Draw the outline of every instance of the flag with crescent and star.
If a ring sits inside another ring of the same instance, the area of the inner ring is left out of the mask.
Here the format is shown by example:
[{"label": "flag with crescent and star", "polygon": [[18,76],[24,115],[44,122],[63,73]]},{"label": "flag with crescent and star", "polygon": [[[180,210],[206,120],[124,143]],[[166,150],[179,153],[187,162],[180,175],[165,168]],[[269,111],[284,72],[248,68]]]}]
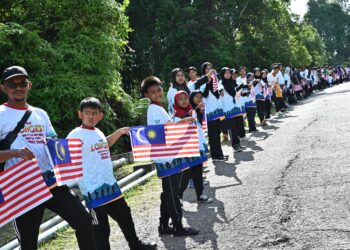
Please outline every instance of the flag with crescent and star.
[{"label": "flag with crescent and star", "polygon": [[179,124],[169,124],[159,125],[139,126],[131,127],[130,132],[134,161],[150,160],[192,157],[200,156],[198,130],[197,125],[193,123],[183,123]]},{"label": "flag with crescent and star", "polygon": [[58,186],[59,185],[67,185],[72,184],[77,182],[77,180],[83,176],[82,161],[82,143],[80,139],[49,139],[47,142],[47,148],[54,167],[54,171]]}]

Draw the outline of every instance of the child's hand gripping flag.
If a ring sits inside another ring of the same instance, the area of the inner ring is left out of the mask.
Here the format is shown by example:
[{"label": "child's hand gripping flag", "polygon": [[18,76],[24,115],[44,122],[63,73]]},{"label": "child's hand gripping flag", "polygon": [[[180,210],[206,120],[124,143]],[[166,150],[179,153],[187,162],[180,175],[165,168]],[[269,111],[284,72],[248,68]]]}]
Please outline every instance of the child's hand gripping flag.
[{"label": "child's hand gripping flag", "polygon": [[78,179],[83,176],[82,161],[82,143],[80,139],[49,139],[47,142],[47,148],[52,161],[54,167],[54,171],[58,186],[59,185],[67,185],[76,183]]},{"label": "child's hand gripping flag", "polygon": [[179,124],[173,124],[155,125],[131,127],[130,132],[134,161],[178,158],[200,156],[198,130],[195,123],[183,123]]}]

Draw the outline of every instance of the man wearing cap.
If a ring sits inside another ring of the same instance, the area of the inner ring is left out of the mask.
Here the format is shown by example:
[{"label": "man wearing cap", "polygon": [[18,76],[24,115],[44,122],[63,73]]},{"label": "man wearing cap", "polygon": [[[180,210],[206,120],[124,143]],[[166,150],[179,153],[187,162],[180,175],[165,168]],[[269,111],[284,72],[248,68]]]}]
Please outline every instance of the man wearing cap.
[{"label": "man wearing cap", "polygon": [[0,163],[6,162],[4,168],[6,169],[11,166],[24,159],[28,160],[36,158],[44,179],[50,190],[53,197],[47,201],[15,219],[14,222],[15,231],[22,250],[27,250],[37,249],[37,241],[39,229],[45,208],[49,209],[65,219],[75,231],[78,243],[80,249],[95,249],[95,245],[93,235],[91,218],[84,208],[77,197],[72,194],[67,186],[57,186],[53,172],[52,166],[45,149],[45,145],[46,137],[56,137],[56,133],[52,126],[47,113],[43,110],[32,106],[27,103],[27,97],[32,85],[28,78],[28,74],[24,68],[17,66],[12,66],[4,70],[0,86],[2,91],[7,95],[7,102],[0,106],[0,139],[3,143],[7,135],[16,128],[17,125],[24,115],[29,113],[29,117],[24,125],[24,127],[6,148],[2,147],[0,150]]}]

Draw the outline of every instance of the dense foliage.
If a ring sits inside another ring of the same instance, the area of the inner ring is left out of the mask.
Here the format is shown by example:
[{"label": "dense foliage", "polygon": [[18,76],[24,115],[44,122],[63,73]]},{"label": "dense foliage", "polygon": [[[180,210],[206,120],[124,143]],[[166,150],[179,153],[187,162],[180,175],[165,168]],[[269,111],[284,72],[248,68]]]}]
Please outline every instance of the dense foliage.
[{"label": "dense foliage", "polygon": [[135,30],[130,35],[130,45],[133,50],[134,59],[132,79],[140,79],[146,75],[155,73],[161,76],[164,80],[168,81],[171,69],[178,66],[184,68],[190,66],[199,67],[202,62],[210,60],[216,68],[228,65],[234,68],[243,65],[251,68],[257,66],[269,68],[273,62],[280,62],[284,64],[300,65],[321,64],[325,62],[324,44],[316,29],[307,23],[299,20],[288,11],[289,1],[271,0],[262,1],[238,0],[223,1],[219,0],[189,1],[157,0],[145,0],[141,1],[132,1],[127,11],[131,26]]},{"label": "dense foliage", "polygon": [[310,0],[308,3],[309,9],[306,18],[317,30],[325,43],[327,52],[327,60],[333,64],[337,64],[345,62],[350,63],[350,2],[345,0],[332,1],[320,0]]},{"label": "dense foliage", "polygon": [[[0,70],[15,64],[24,66],[29,72],[34,85],[30,95],[30,103],[47,110],[58,132],[62,136],[79,123],[76,116],[79,102],[87,96],[95,96],[103,100],[105,117],[100,127],[107,133],[120,126],[145,123],[146,100],[140,99],[139,86],[141,80],[147,75],[154,74],[159,75],[168,85],[171,68],[194,66],[200,68],[201,63],[208,60],[217,68],[227,65],[233,67],[244,65],[250,67],[257,66],[269,68],[273,62],[280,62],[284,64],[303,65],[323,64],[329,60],[333,63],[341,63],[349,59],[349,6],[347,1],[310,0],[308,13],[304,22],[289,12],[289,0],[273,0],[256,1],[248,0],[142,0],[138,1],[118,0],[63,0],[59,1],[49,0],[1,0],[0,5]],[[5,96],[1,94],[0,99],[4,102]],[[335,18],[340,22],[332,22]]]}]

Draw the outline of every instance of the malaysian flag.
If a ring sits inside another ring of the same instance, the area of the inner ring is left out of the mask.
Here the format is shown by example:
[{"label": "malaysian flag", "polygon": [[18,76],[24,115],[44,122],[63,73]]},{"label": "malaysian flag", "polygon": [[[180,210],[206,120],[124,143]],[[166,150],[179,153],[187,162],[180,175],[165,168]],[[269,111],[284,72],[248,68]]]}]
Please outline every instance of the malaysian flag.
[{"label": "malaysian flag", "polygon": [[216,74],[214,74],[212,75],[213,87],[213,92],[214,92],[218,91],[219,85],[219,83],[218,78]]},{"label": "malaysian flag", "polygon": [[78,179],[83,176],[82,161],[82,143],[80,139],[49,139],[47,142],[47,146],[54,168],[54,172],[56,180],[58,185],[67,185],[76,183]]},{"label": "malaysian flag", "polygon": [[16,218],[51,198],[52,196],[43,178],[36,160],[31,160],[29,161],[23,160],[13,166],[0,173],[0,228],[8,222]]},{"label": "malaysian flag", "polygon": [[155,125],[131,127],[130,133],[131,137],[133,156],[135,161],[148,160],[179,158],[200,156],[199,149],[199,143],[198,130],[196,124],[192,123],[184,123],[180,124],[173,124]]}]

